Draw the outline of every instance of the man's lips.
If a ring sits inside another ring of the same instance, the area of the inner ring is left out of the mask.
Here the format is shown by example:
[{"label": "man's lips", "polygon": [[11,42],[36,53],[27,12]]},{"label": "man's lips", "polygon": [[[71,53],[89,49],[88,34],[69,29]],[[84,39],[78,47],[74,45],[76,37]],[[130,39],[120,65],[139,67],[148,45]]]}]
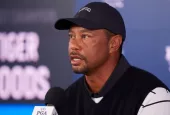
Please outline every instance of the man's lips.
[{"label": "man's lips", "polygon": [[71,63],[73,66],[79,65],[83,59],[79,56],[77,55],[70,55]]},{"label": "man's lips", "polygon": [[76,59],[81,59],[81,57],[77,55],[70,55],[71,60]]}]

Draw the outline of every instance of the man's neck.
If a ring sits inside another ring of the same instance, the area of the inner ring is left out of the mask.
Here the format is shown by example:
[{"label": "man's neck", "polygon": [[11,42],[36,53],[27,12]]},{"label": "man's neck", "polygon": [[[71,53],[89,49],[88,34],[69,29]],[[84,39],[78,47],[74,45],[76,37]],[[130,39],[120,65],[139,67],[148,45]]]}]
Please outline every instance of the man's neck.
[{"label": "man's neck", "polygon": [[119,59],[120,58],[116,59],[115,60],[106,62],[103,66],[99,68],[94,71],[93,72],[93,73],[86,75],[85,76],[86,81],[90,89],[88,89],[92,91],[90,92],[96,93],[100,91],[105,84],[108,79],[113,71],[114,71],[115,68]]}]

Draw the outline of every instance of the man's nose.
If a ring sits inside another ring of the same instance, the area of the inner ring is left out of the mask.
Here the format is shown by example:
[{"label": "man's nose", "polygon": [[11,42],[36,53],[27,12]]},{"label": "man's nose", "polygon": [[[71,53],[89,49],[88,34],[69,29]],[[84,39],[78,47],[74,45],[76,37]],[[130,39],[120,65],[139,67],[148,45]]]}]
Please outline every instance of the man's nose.
[{"label": "man's nose", "polygon": [[69,43],[69,49],[74,50],[80,50],[81,46],[80,48],[80,41],[79,41],[75,39],[73,41],[72,39]]}]

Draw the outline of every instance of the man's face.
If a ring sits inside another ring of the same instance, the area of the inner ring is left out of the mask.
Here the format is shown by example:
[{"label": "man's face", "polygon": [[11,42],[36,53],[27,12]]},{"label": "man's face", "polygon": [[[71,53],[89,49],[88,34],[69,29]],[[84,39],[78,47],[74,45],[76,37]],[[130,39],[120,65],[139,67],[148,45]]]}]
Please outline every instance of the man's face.
[{"label": "man's face", "polygon": [[69,31],[69,45],[68,49],[71,63],[73,71],[76,73],[83,73],[83,74],[91,72],[99,68],[108,60],[109,54],[109,41],[103,29],[97,30],[89,30],[81,27],[75,26],[73,27],[71,27]]}]

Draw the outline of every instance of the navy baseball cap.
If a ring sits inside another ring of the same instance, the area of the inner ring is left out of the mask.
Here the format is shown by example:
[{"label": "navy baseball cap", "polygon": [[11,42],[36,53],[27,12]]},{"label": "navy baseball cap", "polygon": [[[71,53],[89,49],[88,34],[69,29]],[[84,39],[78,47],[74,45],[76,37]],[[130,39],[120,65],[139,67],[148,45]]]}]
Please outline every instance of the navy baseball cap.
[{"label": "navy baseball cap", "polygon": [[123,40],[125,39],[126,35],[126,33],[124,21],[120,13],[113,7],[106,3],[102,2],[92,2],[90,3],[89,3],[83,7],[77,12],[73,18],[65,18],[57,20],[55,24],[55,28],[61,30],[66,30],[70,29],[71,26],[76,25],[83,27],[83,28],[95,30],[96,29],[105,29],[115,34],[119,34],[122,35]]}]

